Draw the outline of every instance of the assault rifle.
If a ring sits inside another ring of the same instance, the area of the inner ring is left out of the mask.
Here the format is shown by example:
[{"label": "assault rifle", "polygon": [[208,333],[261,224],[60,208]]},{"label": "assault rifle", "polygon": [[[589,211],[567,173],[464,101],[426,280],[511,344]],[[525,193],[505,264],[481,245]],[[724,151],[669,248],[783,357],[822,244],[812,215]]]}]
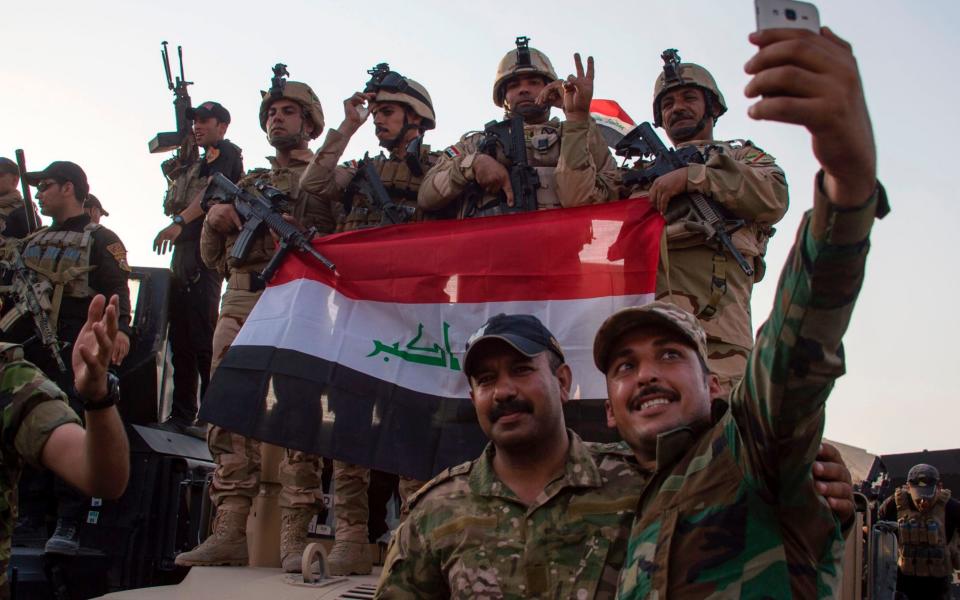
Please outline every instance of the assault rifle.
[{"label": "assault rifle", "polygon": [[187,87],[193,83],[185,79],[182,46],[177,46],[179,65],[179,76],[172,76],[168,51],[168,42],[162,41],[161,55],[168,89],[174,92],[175,131],[157,133],[155,137],[148,142],[150,153],[161,153],[177,149],[177,155],[172,159],[164,162],[162,166],[165,175],[171,179],[175,179],[179,172],[199,157],[199,152],[192,131],[192,121],[189,116],[192,105]]},{"label": "assault rifle", "polygon": [[20,182],[22,191],[26,225],[28,234],[36,231],[40,226],[39,219],[32,198],[29,184],[26,182],[25,175],[27,171],[25,163],[25,155],[23,149],[15,149],[15,155],[20,177]]},{"label": "assault rifle", "polygon": [[[484,132],[485,136],[478,149],[495,158],[497,145],[501,146],[510,163],[509,172],[510,181],[514,196],[514,207],[505,207],[506,213],[536,211],[536,191],[540,184],[539,176],[536,170],[528,164],[523,119],[520,115],[499,122],[495,121],[486,124]],[[501,200],[505,203],[505,197]]]},{"label": "assault rifle", "polygon": [[276,270],[289,251],[293,249],[308,253],[330,270],[335,270],[335,265],[312,247],[310,242],[317,232],[313,229],[303,232],[283,218],[279,208],[290,201],[284,193],[262,181],[257,181],[255,185],[258,193],[248,192],[240,188],[221,173],[214,173],[205,194],[205,200],[232,204],[243,221],[243,226],[230,254],[230,258],[242,262],[248,255],[253,243],[265,226],[275,233],[279,239],[279,247],[259,276],[259,283],[265,286],[272,278]]},{"label": "assault rifle", "polygon": [[349,199],[355,191],[367,197],[370,204],[382,213],[380,225],[388,225],[406,223],[411,219],[415,211],[414,207],[396,203],[389,195],[373,162],[367,153],[358,164],[357,173],[345,191],[343,197]]},{"label": "assault rifle", "polygon": [[[629,132],[616,146],[617,155],[630,158],[643,157],[652,159],[653,163],[643,168],[627,171],[622,178],[624,186],[639,185],[647,186],[661,176],[691,164],[704,164],[705,158],[696,147],[688,146],[678,150],[667,148],[648,122],[644,122]],[[685,193],[678,199],[687,201],[672,203],[674,207],[668,208],[665,218],[669,224],[683,217],[687,229],[703,233],[708,241],[713,241],[730,253],[747,276],[753,276],[754,270],[733,243],[730,236],[745,224],[744,220],[730,218],[722,206],[698,192]]]},{"label": "assault rifle", "polygon": [[0,287],[0,293],[5,293],[13,302],[13,307],[0,321],[0,331],[7,331],[25,314],[29,313],[33,320],[35,332],[33,336],[22,344],[25,346],[37,340],[50,352],[61,374],[67,374],[67,368],[61,356],[61,352],[66,346],[60,342],[50,322],[48,312],[50,308],[48,293],[51,289],[48,281],[39,279],[34,272],[24,263],[18,247],[12,243],[6,245],[6,254],[0,262],[0,268],[10,279],[10,284]]}]

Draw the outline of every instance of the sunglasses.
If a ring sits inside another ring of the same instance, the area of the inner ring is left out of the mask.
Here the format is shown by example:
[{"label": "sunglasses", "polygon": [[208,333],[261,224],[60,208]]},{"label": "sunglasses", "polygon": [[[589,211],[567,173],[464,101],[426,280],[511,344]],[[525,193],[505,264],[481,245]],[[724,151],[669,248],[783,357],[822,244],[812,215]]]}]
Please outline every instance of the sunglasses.
[{"label": "sunglasses", "polygon": [[46,181],[41,181],[36,185],[38,192],[44,192],[49,188],[54,185],[61,185],[63,184],[54,180],[48,180]]}]

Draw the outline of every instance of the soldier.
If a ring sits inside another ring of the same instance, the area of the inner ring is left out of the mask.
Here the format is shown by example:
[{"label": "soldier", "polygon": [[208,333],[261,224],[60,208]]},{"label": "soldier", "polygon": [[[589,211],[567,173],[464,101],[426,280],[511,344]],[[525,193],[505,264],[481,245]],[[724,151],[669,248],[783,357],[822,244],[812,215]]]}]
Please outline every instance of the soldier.
[{"label": "soldier", "polygon": [[802,124],[812,132],[814,152],[823,169],[817,176],[813,210],[806,214],[781,278],[773,313],[761,330],[742,382],[722,401],[720,379],[708,369],[707,333],[693,314],[665,301],[621,310],[602,325],[594,340],[594,361],[608,382],[608,423],[615,425],[649,476],[644,486],[619,583],[618,598],[697,598],[716,597],[831,598],[839,596],[843,535],[838,521],[819,498],[811,470],[823,430],[825,402],[836,378],[844,373],[843,337],[862,281],[872,222],[887,213],[886,196],[876,180],[876,153],[855,59],[849,45],[824,27],[821,35],[799,30],[770,30],[751,34],[751,41],[761,49],[745,66],[753,77],[745,90],[749,97],[765,96],[748,111],[753,118]]},{"label": "soldier", "polygon": [[[658,273],[656,298],[668,300],[696,315],[701,320],[708,337],[708,365],[719,378],[722,390],[729,391],[746,369],[746,358],[753,343],[750,303],[754,283],[762,279],[765,269],[763,258],[774,226],[786,213],[788,202],[786,178],[774,158],[747,140],[719,141],[714,139],[714,125],[727,110],[724,98],[711,74],[698,64],[679,63],[679,57],[666,50],[664,71],[656,79],[653,105],[654,125],[664,128],[671,142],[678,148],[693,146],[707,158],[705,164],[692,164],[659,177],[648,190],[624,189],[624,195],[649,193],[651,202],[668,217],[666,236],[667,251],[662,255]],[[685,192],[699,192],[715,201],[735,218],[744,220],[744,225],[731,236],[734,244],[755,272],[748,276],[717,242],[708,242],[704,234],[688,227],[687,218],[671,216],[678,205],[669,201]]]},{"label": "soldier", "polygon": [[0,386],[2,425],[0,429],[0,467],[3,473],[0,490],[0,598],[10,598],[7,576],[13,530],[17,519],[17,485],[24,463],[49,469],[87,494],[110,499],[118,498],[124,491],[129,475],[129,452],[127,438],[116,405],[118,398],[118,380],[107,372],[117,334],[118,298],[114,295],[107,307],[103,296],[98,295],[90,302],[86,321],[74,343],[71,357],[75,378],[73,383],[84,412],[86,431],[80,425],[80,419],[67,403],[66,395],[34,365],[23,359],[22,347],[14,344],[0,343]]},{"label": "soldier", "polygon": [[[613,200],[618,192],[616,165],[603,138],[589,114],[589,107],[593,92],[593,58],[589,58],[585,72],[579,54],[575,55],[576,75],[559,82],[550,61],[543,53],[527,46],[528,38],[519,37],[516,49],[507,53],[500,62],[493,88],[493,99],[496,106],[505,108],[507,117],[522,116],[528,164],[536,170],[539,182],[536,192],[538,209],[576,206]],[[427,173],[418,196],[418,204],[425,211],[443,210],[453,202],[461,217],[484,216],[508,212],[514,203],[514,194],[507,169],[510,165],[503,148],[498,146],[494,158],[480,149],[485,137],[483,132],[472,132],[463,136],[457,144],[446,149],[437,165]],[[563,108],[566,118],[564,122],[549,118],[552,104]]]},{"label": "soldier", "polygon": [[231,118],[227,109],[217,102],[206,101],[186,114],[193,121],[193,133],[197,146],[204,148],[203,156],[175,171],[180,174],[170,182],[164,202],[164,213],[172,218],[172,223],[158,233],[154,241],[154,250],[161,255],[172,247],[171,267],[173,272],[168,314],[174,385],[171,415],[164,428],[201,437],[205,435],[205,429],[194,425],[198,411],[198,376],[200,398],[204,395],[210,380],[213,339],[223,278],[217,271],[204,265],[200,255],[200,238],[204,216],[201,203],[206,184],[214,173],[221,173],[235,183],[243,176],[242,150],[225,137]]},{"label": "soldier", "polygon": [[[410,498],[410,516],[398,529],[388,553],[377,596],[381,598],[462,598],[489,597],[612,598],[626,547],[627,534],[644,477],[626,445],[587,443],[565,428],[562,404],[569,400],[572,375],[555,337],[532,315],[497,315],[469,339],[464,365],[479,423],[491,442],[480,458],[445,471]],[[850,478],[842,463],[823,462],[818,477],[841,518],[853,515],[852,488],[835,485]]]},{"label": "soldier", "polygon": [[[270,169],[253,169],[237,185],[248,188],[261,179],[285,193],[291,201],[290,216],[298,223],[325,233],[333,232],[334,222],[329,204],[300,186],[300,176],[314,157],[307,144],[321,133],[324,123],[322,108],[316,94],[304,83],[284,80],[278,75],[270,92],[264,92],[260,108],[260,125],[278,154],[270,159]],[[208,444],[217,466],[211,486],[211,497],[217,509],[213,533],[196,549],[176,556],[176,563],[184,566],[207,565],[242,565],[247,564],[246,523],[252,502],[258,491],[260,472],[260,443],[213,425],[208,432]],[[262,292],[263,286],[257,275],[274,253],[275,242],[266,230],[258,234],[246,259],[241,262],[228,258],[242,225],[236,210],[229,203],[210,206],[203,224],[201,240],[201,255],[206,265],[219,271],[228,281],[213,339],[213,367],[214,372]],[[282,523],[281,528],[281,559],[284,570],[298,573],[309,522],[313,516],[320,494],[319,457],[287,449],[280,466]]]},{"label": "soldier", "polygon": [[[393,71],[384,62],[368,72],[373,76],[362,93],[358,91],[344,102],[345,119],[337,129],[331,129],[312,163],[305,172],[302,186],[333,202],[341,202],[346,216],[339,230],[348,231],[391,223],[391,217],[400,222],[422,220],[423,214],[416,210],[417,193],[424,173],[438,161],[440,153],[430,151],[429,146],[420,143],[425,132],[435,128],[436,120],[430,95],[422,85]],[[328,573],[333,575],[369,574],[373,567],[366,546],[368,540],[370,469],[334,460],[336,535],[327,563]],[[386,217],[375,201],[359,191],[356,181],[365,176],[355,160],[335,167],[353,134],[361,127],[371,113],[378,141],[390,154],[363,159],[372,163],[389,196],[391,215]],[[402,505],[401,516],[407,513],[407,497],[423,485],[423,481],[400,476],[399,491]],[[342,406],[331,390],[331,406],[335,412],[349,410],[349,406]],[[437,218],[441,213],[431,213],[430,218]],[[409,147],[418,154],[408,152]]]},{"label": "soldier", "polygon": [[[48,318],[60,341],[75,339],[84,324],[91,301],[96,294],[118,297],[118,334],[112,350],[112,363],[120,364],[130,349],[130,300],[127,282],[129,273],[125,247],[113,231],[91,222],[81,202],[90,193],[86,175],[77,164],[66,161],[55,161],[42,171],[24,173],[25,182],[38,188],[37,198],[42,214],[52,218],[52,225],[38,230],[20,242],[20,252],[24,263],[49,291],[42,302],[49,307]],[[78,522],[83,515],[88,500],[60,479],[55,479],[54,492],[58,499],[57,527],[45,547],[45,552],[73,555],[79,551]],[[69,349],[61,350],[61,359],[67,369],[63,373],[46,348],[37,343],[30,343],[24,347],[25,357],[39,367],[66,391],[78,413],[81,409],[73,391]],[[20,343],[34,337],[33,319],[21,316],[3,335],[3,340]]]},{"label": "soldier", "polygon": [[25,209],[23,203],[23,198],[17,188],[20,180],[18,164],[7,157],[0,157],[0,236],[5,237],[23,238],[28,232]]},{"label": "soldier", "polygon": [[109,216],[109,212],[106,211],[97,197],[91,193],[90,193],[84,201],[83,206],[84,211],[90,218],[91,222],[99,225],[101,217]]},{"label": "soldier", "polygon": [[951,497],[951,491],[944,489],[937,468],[927,464],[918,464],[909,469],[906,485],[898,488],[880,507],[877,515],[880,520],[897,521],[899,529],[897,590],[910,599],[945,599],[949,597],[950,584],[954,570],[960,569],[955,538],[960,521],[960,501]]}]

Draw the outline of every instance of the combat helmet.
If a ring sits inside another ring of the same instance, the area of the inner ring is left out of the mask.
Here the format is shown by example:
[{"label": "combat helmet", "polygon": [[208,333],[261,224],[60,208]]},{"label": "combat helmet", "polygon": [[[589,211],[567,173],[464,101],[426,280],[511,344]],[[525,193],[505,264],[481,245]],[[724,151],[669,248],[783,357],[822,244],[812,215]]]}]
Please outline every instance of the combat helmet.
[{"label": "combat helmet", "polygon": [[436,119],[431,97],[423,85],[396,72],[390,70],[388,63],[380,63],[368,71],[371,76],[365,87],[364,92],[377,94],[372,102],[394,102],[406,105],[422,119],[420,127],[424,130],[434,129],[436,125]]},{"label": "combat helmet", "polygon": [[282,98],[294,101],[299,104],[315,126],[309,139],[316,139],[321,133],[324,127],[324,116],[319,99],[310,86],[304,83],[295,81],[288,81],[283,77],[289,75],[285,65],[279,63],[273,67],[274,74],[269,92],[261,92],[262,98],[259,113],[261,127],[266,133],[266,126],[269,108],[274,101]]},{"label": "combat helmet", "polygon": [[707,115],[713,115],[714,121],[727,111],[725,101],[712,75],[704,67],[691,63],[681,63],[676,49],[668,49],[661,54],[664,64],[663,70],[658,77],[655,84],[653,105],[654,125],[662,128],[662,116],[660,108],[660,101],[663,94],[672,89],[683,86],[691,86],[696,87],[704,91],[707,102]]},{"label": "combat helmet", "polygon": [[537,49],[529,47],[529,37],[519,35],[516,39],[516,49],[509,52],[502,58],[498,66],[495,81],[493,87],[493,101],[496,106],[503,108],[505,94],[504,85],[508,79],[517,74],[530,73],[541,75],[550,82],[557,80],[557,75],[548,57]]}]

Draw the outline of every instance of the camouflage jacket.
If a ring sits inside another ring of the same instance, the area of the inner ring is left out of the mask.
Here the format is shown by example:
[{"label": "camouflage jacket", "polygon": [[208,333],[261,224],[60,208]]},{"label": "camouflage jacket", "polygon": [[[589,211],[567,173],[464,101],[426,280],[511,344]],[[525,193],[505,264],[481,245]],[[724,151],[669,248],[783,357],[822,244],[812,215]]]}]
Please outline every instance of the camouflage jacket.
[{"label": "camouflage jacket", "polygon": [[[300,181],[305,169],[313,159],[313,152],[305,149],[293,151],[290,166],[281,168],[275,157],[267,157],[271,169],[252,169],[236,184],[242,188],[249,188],[256,180],[264,179],[289,197],[293,205],[284,208],[303,227],[315,227],[320,234],[332,233],[335,225],[329,202],[302,188]],[[251,273],[261,270],[269,261],[276,249],[276,243],[265,225],[255,239],[246,258],[241,264],[228,256],[239,235],[239,231],[224,234],[214,229],[205,218],[200,240],[201,257],[207,267],[216,270],[227,279],[234,273]],[[228,290],[232,284],[228,279]]]},{"label": "camouflage jacket", "polygon": [[[524,126],[528,164],[537,170],[540,178],[540,187],[537,191],[537,209],[578,206],[605,202],[615,199],[619,191],[616,164],[607,145],[592,119],[586,122],[561,122],[556,118],[544,123]],[[471,132],[464,135],[458,143],[441,153],[440,161],[426,174],[418,196],[418,205],[426,211],[444,210],[454,201],[458,202],[459,213],[463,216],[465,195],[475,180],[473,163],[479,153],[479,146],[484,137],[483,132]],[[476,204],[484,208],[496,203],[496,194],[484,193]],[[496,159],[508,167],[506,156],[499,151]]]},{"label": "camouflage jacket", "polygon": [[[330,129],[323,144],[317,151],[314,159],[301,176],[301,187],[306,190],[330,201],[339,213],[337,231],[348,231],[380,225],[382,213],[362,194],[354,192],[351,185],[358,173],[358,161],[353,160],[337,165],[350,139],[336,129]],[[382,154],[370,157],[391,200],[400,206],[417,208],[417,194],[424,176],[416,174],[408,165],[405,159],[391,151],[389,155]],[[429,145],[420,145],[419,168],[422,172],[428,171],[439,161],[441,153],[430,151]],[[411,217],[411,222],[456,216],[440,211],[428,214],[418,209]]]},{"label": "camouflage jacket", "polygon": [[67,423],[80,423],[80,419],[66,403],[66,397],[60,389],[32,364],[23,360],[21,347],[10,344],[0,344],[0,437],[0,598],[7,589],[7,572],[11,549],[11,539],[17,516],[17,485],[24,462],[39,469],[42,449],[53,430]]},{"label": "camouflage jacket", "polygon": [[564,474],[548,484],[532,505],[527,506],[495,475],[492,462],[495,451],[491,443],[479,458],[443,472],[411,498],[411,514],[398,529],[388,552],[376,598],[471,598],[613,598],[618,573],[623,562],[627,536],[637,502],[640,476],[635,459],[626,445],[586,443],[570,431],[570,448]]},{"label": "camouflage jacket", "polygon": [[833,598],[839,595],[843,541],[840,524],[814,486],[811,471],[822,435],[825,403],[835,380],[845,372],[841,338],[848,324],[863,277],[870,231],[875,215],[886,214],[886,199],[881,187],[863,208],[835,211],[820,191],[819,179],[814,207],[803,219],[798,237],[782,274],[774,309],[759,334],[742,383],[730,394],[729,403],[715,404],[713,424],[698,432],[685,427],[662,434],[657,440],[656,469],[642,493],[637,519],[633,525],[618,595],[622,599],[657,598]]}]

